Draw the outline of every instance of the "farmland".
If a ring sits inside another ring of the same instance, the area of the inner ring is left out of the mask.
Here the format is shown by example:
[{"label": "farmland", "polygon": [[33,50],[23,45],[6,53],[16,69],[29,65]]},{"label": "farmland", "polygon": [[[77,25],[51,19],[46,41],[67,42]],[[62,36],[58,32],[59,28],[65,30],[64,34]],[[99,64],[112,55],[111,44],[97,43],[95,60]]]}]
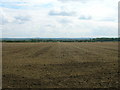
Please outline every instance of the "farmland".
[{"label": "farmland", "polygon": [[116,42],[38,42],[34,43],[30,42],[11,43],[3,42],[2,58],[3,58],[3,88],[101,88],[118,87],[118,43]]}]

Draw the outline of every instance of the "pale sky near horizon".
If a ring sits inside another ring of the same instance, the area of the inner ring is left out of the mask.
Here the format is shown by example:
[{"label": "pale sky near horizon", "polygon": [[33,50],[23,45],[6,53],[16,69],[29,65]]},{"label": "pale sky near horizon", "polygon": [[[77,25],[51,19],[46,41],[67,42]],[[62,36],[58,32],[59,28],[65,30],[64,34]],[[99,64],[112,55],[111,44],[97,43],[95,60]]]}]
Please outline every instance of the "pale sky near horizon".
[{"label": "pale sky near horizon", "polygon": [[47,38],[72,38],[91,37],[117,37],[118,35],[118,1],[120,0],[0,0],[0,29],[2,30],[2,34],[3,38],[30,38],[34,37]]}]

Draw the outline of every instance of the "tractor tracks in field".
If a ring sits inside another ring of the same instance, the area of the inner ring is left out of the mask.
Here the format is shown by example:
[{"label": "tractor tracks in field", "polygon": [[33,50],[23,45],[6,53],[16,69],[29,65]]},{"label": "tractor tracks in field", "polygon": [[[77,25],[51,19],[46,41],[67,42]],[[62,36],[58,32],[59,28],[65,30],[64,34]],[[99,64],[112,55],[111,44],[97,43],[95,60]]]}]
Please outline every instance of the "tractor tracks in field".
[{"label": "tractor tracks in field", "polygon": [[[95,44],[97,45],[93,44],[90,44],[86,45],[88,44],[84,44],[83,48],[86,49],[88,49],[88,51],[91,51],[95,53],[100,56],[103,56],[110,57],[108,56],[117,57],[118,53],[118,47],[116,46],[112,47],[114,48],[110,47],[106,47],[106,45],[101,45],[97,44],[99,45]],[[78,46],[79,48],[79,45]]]},{"label": "tractor tracks in field", "polygon": [[15,49],[14,51],[14,49],[11,51],[10,51],[3,53],[3,56],[7,55],[8,57],[8,55],[13,56],[18,56],[20,54],[25,54],[22,52],[25,52],[31,49],[30,47],[23,47],[25,48]]},{"label": "tractor tracks in field", "polygon": [[101,50],[114,51],[114,52],[118,51],[118,45],[111,47],[110,47],[106,45],[102,46],[104,45],[101,45],[97,44],[99,45],[95,44],[97,45],[93,44],[89,44],[92,48],[93,46],[97,48],[101,48],[99,49]]},{"label": "tractor tracks in field", "polygon": [[38,47],[38,49],[34,50],[34,52],[33,53],[28,56],[34,58],[38,58],[51,59],[56,59],[54,58],[58,57],[59,50],[58,49],[57,43],[50,43],[42,47]]},{"label": "tractor tracks in field", "polygon": [[88,51],[90,50],[84,47],[80,47],[76,45],[72,44],[74,45],[68,44],[68,46],[69,48],[74,48],[72,50],[74,51],[70,53],[72,54],[71,55],[73,58],[72,62],[73,61],[76,59],[80,59],[78,60],[83,59],[83,60],[86,59],[91,59],[91,60],[95,58],[99,60],[103,60],[105,58],[103,56],[98,53],[100,52],[92,51],[93,50]]},{"label": "tractor tracks in field", "polygon": [[[36,47],[32,47],[29,51],[30,51],[27,56],[29,58],[35,58],[33,59],[38,58],[42,58],[43,56],[47,56],[49,52],[53,47],[53,45],[48,43],[47,46],[45,43],[41,45],[39,43]],[[26,54],[27,54],[27,53],[26,52]]]},{"label": "tractor tracks in field", "polygon": [[[83,52],[84,58],[87,57],[89,59],[97,58],[95,59],[98,60],[103,60],[101,61],[108,59],[108,57],[113,53],[110,53],[106,51],[102,48],[97,48],[99,47],[95,48],[97,47],[90,48],[90,45],[85,46],[85,45],[82,47],[78,45],[73,45],[74,48],[76,48],[82,52]],[[117,56],[113,55],[113,58]],[[116,52],[115,54],[117,55]]]},{"label": "tractor tracks in field", "polygon": [[52,46],[46,46],[48,47],[44,47],[41,49],[38,48],[38,50],[28,57],[36,58],[34,57],[38,57],[45,54],[46,53],[50,50]]}]

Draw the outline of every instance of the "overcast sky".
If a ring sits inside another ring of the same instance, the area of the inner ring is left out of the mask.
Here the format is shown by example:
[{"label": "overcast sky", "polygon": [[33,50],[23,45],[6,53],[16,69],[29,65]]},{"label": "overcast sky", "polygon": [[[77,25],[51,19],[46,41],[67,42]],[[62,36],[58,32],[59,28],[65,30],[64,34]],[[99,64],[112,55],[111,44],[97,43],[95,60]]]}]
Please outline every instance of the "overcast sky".
[{"label": "overcast sky", "polygon": [[114,37],[118,36],[118,1],[120,0],[0,0],[0,27],[3,33],[3,38],[26,38],[37,37],[46,38],[44,37],[51,38],[71,38],[90,37]]}]

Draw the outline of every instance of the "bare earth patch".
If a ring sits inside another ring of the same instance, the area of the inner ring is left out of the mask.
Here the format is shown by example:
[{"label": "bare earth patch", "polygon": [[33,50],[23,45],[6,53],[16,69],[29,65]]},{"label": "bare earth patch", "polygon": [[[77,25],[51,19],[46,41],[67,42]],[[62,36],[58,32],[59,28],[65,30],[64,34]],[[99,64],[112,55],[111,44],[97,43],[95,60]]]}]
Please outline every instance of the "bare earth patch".
[{"label": "bare earth patch", "polygon": [[82,43],[72,42],[68,43],[58,42],[53,43],[53,42],[44,43],[40,42],[42,43],[3,43],[3,88],[117,88],[118,86],[118,43],[116,42],[80,42]]}]

